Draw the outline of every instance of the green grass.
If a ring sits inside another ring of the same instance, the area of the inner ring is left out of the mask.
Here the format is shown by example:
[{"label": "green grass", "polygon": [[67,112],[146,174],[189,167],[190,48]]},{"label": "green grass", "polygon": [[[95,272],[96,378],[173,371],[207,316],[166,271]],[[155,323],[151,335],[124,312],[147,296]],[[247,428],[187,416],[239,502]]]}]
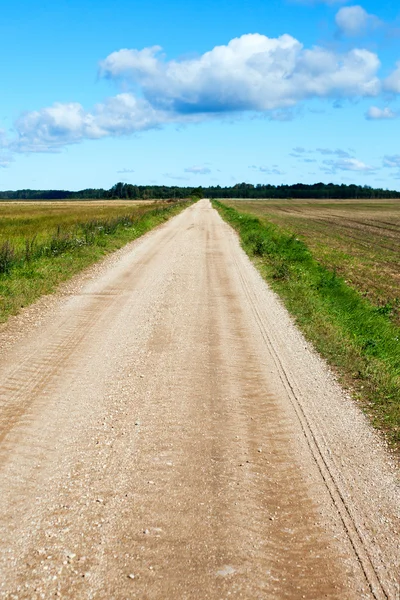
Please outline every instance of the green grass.
[{"label": "green grass", "polygon": [[214,205],[225,220],[238,231],[244,248],[273,288],[281,297],[305,335],[336,370],[342,382],[351,387],[376,426],[385,431],[387,438],[394,447],[400,448],[400,329],[390,318],[386,311],[372,303],[344,280],[341,276],[318,261],[306,244],[295,235],[272,223],[267,223],[252,215],[240,212],[214,200]]},{"label": "green grass", "polygon": [[42,295],[54,292],[58,285],[111,252],[142,235],[187,207],[189,202],[170,205],[152,205],[129,208],[125,205],[115,206],[108,209],[83,206],[79,208],[70,204],[62,207],[63,214],[49,214],[44,206],[21,207],[7,208],[11,213],[7,218],[3,217],[0,221],[0,322],[5,322],[9,316],[17,313],[21,308],[30,304]]}]

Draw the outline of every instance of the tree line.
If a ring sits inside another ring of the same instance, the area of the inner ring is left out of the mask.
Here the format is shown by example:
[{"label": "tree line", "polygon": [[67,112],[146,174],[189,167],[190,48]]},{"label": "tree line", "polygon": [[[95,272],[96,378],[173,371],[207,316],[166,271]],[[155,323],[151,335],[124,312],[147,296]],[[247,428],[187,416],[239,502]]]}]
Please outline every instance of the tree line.
[{"label": "tree line", "polygon": [[79,199],[128,199],[137,200],[160,199],[166,200],[173,199],[178,200],[190,197],[225,198],[238,198],[315,199],[379,199],[400,198],[400,192],[381,188],[373,188],[367,185],[361,186],[353,184],[348,185],[342,184],[325,183],[284,185],[238,183],[233,186],[186,187],[176,186],[136,185],[119,182],[108,190],[91,188],[78,191],[54,190],[36,190],[26,189],[14,191],[0,191],[0,199],[48,200]]}]

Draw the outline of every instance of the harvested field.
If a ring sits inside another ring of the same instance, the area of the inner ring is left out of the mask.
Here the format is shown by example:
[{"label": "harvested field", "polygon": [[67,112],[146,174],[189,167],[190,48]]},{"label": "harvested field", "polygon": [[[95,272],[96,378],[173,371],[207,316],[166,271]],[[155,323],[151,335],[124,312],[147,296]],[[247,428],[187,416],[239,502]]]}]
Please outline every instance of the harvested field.
[{"label": "harvested field", "polygon": [[272,222],[290,230],[306,243],[317,260],[343,277],[347,283],[359,291],[373,303],[392,313],[395,321],[400,324],[400,200],[394,200],[248,200],[229,200],[224,203]]}]

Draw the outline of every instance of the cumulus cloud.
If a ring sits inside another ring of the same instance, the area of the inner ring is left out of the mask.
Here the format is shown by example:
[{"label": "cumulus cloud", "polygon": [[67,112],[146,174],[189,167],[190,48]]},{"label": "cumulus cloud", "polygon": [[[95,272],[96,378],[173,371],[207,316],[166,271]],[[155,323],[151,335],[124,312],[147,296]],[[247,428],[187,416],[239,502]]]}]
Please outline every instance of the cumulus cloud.
[{"label": "cumulus cloud", "polygon": [[367,13],[364,8],[359,5],[354,6],[346,7],[341,8],[336,15],[335,20],[339,32],[347,36],[357,36],[365,34],[372,29],[375,29],[382,23],[377,16]]},{"label": "cumulus cloud", "polygon": [[324,170],[328,173],[336,173],[339,171],[351,171],[369,173],[375,171],[376,169],[355,158],[342,158],[344,159],[330,160],[324,160],[323,163],[326,166]]},{"label": "cumulus cloud", "polygon": [[385,90],[392,93],[400,94],[400,60],[396,65],[396,69],[385,79],[383,85]]},{"label": "cumulus cloud", "polygon": [[181,124],[245,112],[266,114],[269,118],[278,120],[293,118],[293,110],[300,102],[314,98],[354,98],[376,96],[380,91],[381,85],[377,75],[380,63],[376,54],[365,49],[353,49],[341,54],[319,47],[307,49],[297,40],[288,34],[274,39],[258,34],[248,34],[232,40],[226,45],[218,46],[196,58],[166,61],[159,46],[142,49],[122,49],[109,55],[100,65],[100,75],[123,84],[124,92],[109,98],[88,111],[79,103],[56,103],[49,107],[25,113],[15,122],[16,138],[11,145],[14,150],[22,152],[56,151],[66,144],[77,143],[84,139],[96,139],[104,137],[125,135],[160,127],[169,123]]},{"label": "cumulus cloud", "polygon": [[133,71],[146,77],[150,75],[157,75],[159,69],[158,62],[159,60],[157,56],[163,49],[159,46],[155,45],[141,50],[133,49],[124,49],[111,53],[105,60],[100,63],[100,71],[103,76],[112,78],[117,77],[125,77],[126,72]]},{"label": "cumulus cloud", "polygon": [[268,111],[293,106],[302,100],[315,97],[345,97],[374,96],[379,92],[380,86],[376,74],[380,64],[376,54],[364,49],[355,49],[340,55],[319,47],[305,49],[301,43],[290,35],[284,35],[278,38],[271,38],[258,34],[248,34],[232,40],[225,46],[218,46],[195,59],[165,61],[158,47],[149,48],[145,51],[123,50],[110,54],[100,65],[101,76],[118,79],[124,76],[124,81],[140,89],[145,99],[154,107],[183,114],[192,113],[211,113],[241,111]]},{"label": "cumulus cloud", "polygon": [[211,171],[208,167],[200,166],[191,166],[193,167],[188,167],[184,169],[185,172],[195,174],[202,175],[209,174],[212,172]]},{"label": "cumulus cloud", "polygon": [[104,103],[96,105],[93,115],[94,122],[99,136],[112,135],[121,135],[128,134],[133,132],[142,131],[158,127],[169,120],[169,116],[162,111],[156,109],[148,102],[130,93],[124,93],[107,99]]},{"label": "cumulus cloud", "polygon": [[368,110],[365,116],[369,120],[378,120],[393,119],[399,117],[398,113],[394,111],[388,107],[381,109],[375,106],[371,106]]},{"label": "cumulus cloud", "polygon": [[11,145],[13,150],[24,152],[56,151],[64,145],[80,142],[84,139],[97,139],[107,136],[128,134],[157,127],[168,121],[169,117],[161,112],[156,110],[145,100],[136,98],[133,94],[125,93],[107,99],[104,103],[96,105],[92,112],[86,112],[80,103],[55,103],[52,107],[47,107],[38,111],[26,112],[16,121],[15,127],[18,135]]},{"label": "cumulus cloud", "polygon": [[70,103],[66,104],[56,103],[52,106],[38,111],[25,112],[16,122],[16,129],[18,133],[18,139],[15,145],[19,149],[29,151],[31,147],[38,151],[46,151],[50,148],[56,148],[65,144],[79,141],[84,137],[100,137],[94,127],[93,116],[85,113],[83,107],[78,103]]}]

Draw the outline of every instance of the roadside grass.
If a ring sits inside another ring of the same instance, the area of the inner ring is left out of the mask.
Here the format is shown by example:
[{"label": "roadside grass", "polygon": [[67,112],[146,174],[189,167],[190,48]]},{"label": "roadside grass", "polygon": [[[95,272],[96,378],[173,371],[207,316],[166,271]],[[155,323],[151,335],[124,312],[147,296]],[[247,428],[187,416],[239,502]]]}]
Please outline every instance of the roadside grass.
[{"label": "roadside grass", "polygon": [[343,385],[351,388],[354,396],[358,399],[375,426],[384,431],[391,446],[400,450],[400,328],[395,324],[386,311],[375,305],[347,283],[338,273],[321,263],[307,245],[294,234],[274,224],[262,221],[256,216],[241,212],[218,201],[213,201],[214,206],[225,220],[238,231],[243,247],[271,286],[281,297],[302,331],[318,351],[336,370]]},{"label": "roadside grass", "polygon": [[7,218],[0,218],[0,323],[34,301],[42,295],[54,292],[57,286],[90,265],[101,259],[105,255],[118,249],[180,212],[191,202],[180,202],[169,205],[150,205],[130,208],[125,205],[106,207],[78,207],[69,205],[61,208],[61,212],[53,207],[55,214],[51,214],[45,207],[26,207],[17,206],[14,213]]},{"label": "roadside grass", "polygon": [[280,201],[272,200],[227,200],[226,204],[235,208],[258,216],[262,221],[274,223],[293,233],[307,244],[315,259],[344,278],[346,282],[392,318],[395,323],[400,326],[400,200],[284,200]]}]

